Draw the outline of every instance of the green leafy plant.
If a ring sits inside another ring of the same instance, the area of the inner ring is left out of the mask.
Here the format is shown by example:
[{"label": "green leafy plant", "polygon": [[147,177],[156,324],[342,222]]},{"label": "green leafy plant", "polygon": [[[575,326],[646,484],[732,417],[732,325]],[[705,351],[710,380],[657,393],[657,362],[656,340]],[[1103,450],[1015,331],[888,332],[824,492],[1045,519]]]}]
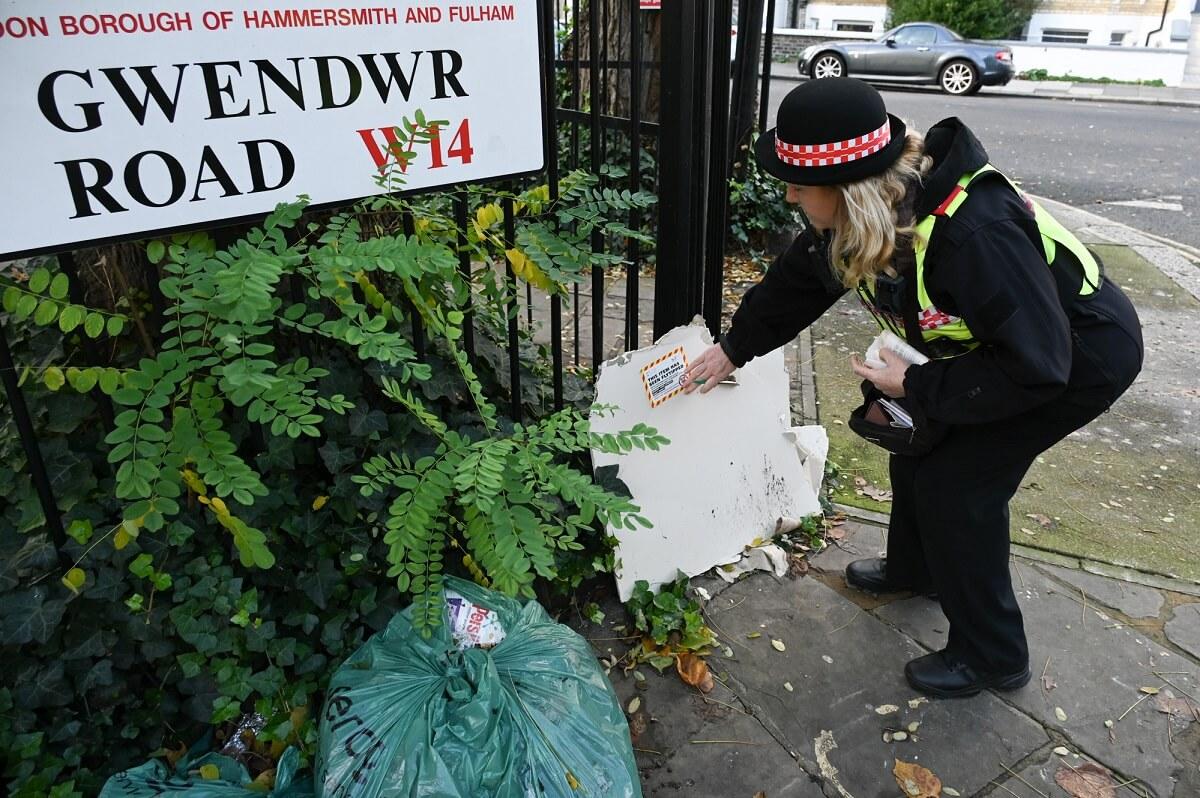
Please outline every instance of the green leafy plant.
[{"label": "green leafy plant", "polygon": [[644,640],[634,661],[646,661],[660,671],[673,664],[675,654],[686,652],[704,652],[717,641],[711,629],[705,625],[700,606],[695,600],[687,596],[688,577],[681,572],[676,579],[662,586],[660,592],[652,593],[646,580],[638,580],[626,607],[631,616],[634,630],[648,638],[655,645],[650,645]]},{"label": "green leafy plant", "polygon": [[743,251],[756,256],[772,248],[772,240],[779,237],[790,238],[802,224],[799,214],[785,201],[786,184],[762,171],[752,156],[748,160],[744,180],[731,179],[729,185],[729,233],[732,244]]},{"label": "green leafy plant", "polygon": [[[601,436],[589,429],[587,385],[567,375],[568,408],[518,423],[504,413],[511,400],[505,344],[510,299],[524,281],[553,294],[620,257],[589,255],[593,230],[611,238],[644,235],[624,226],[630,211],[650,206],[653,196],[611,191],[597,177],[577,172],[563,177],[555,203],[547,186],[469,194],[472,224],[461,238],[444,195],[379,198],[338,214],[311,214],[302,202],[280,206],[258,226],[223,248],[204,234],[170,236],[145,248],[160,269],[165,323],[156,336],[129,336],[119,313],[88,309],[81,324],[63,333],[63,284],[51,259],[31,290],[21,269],[2,275],[10,335],[23,377],[59,368],[64,379],[26,380],[25,391],[70,540],[60,553],[47,540],[41,511],[9,413],[0,413],[0,643],[9,676],[0,687],[0,763],[9,794],[38,797],[58,788],[94,795],[104,775],[200,734],[212,723],[222,731],[248,710],[266,719],[258,742],[312,741],[313,721],[294,714],[315,701],[330,670],[411,599],[426,630],[441,620],[433,611],[443,571],[455,571],[513,593],[566,589],[613,562],[603,525],[646,526],[632,502],[589,477],[586,451],[660,447],[667,441],[647,427]],[[524,412],[542,408],[549,371],[526,331],[519,344]],[[81,346],[93,311],[104,318],[106,363],[91,362]],[[107,387],[118,417],[107,430],[86,390]],[[468,358],[462,344],[468,326],[475,335],[476,358]],[[507,260],[517,280],[490,265]],[[476,267],[468,275],[459,266],[462,252]],[[47,297],[60,309],[38,314]]]},{"label": "green leafy plant", "polygon": [[1038,5],[1040,0],[889,0],[890,24],[894,26],[910,22],[922,21],[939,23],[968,38],[991,39],[1011,38],[1020,34]]}]

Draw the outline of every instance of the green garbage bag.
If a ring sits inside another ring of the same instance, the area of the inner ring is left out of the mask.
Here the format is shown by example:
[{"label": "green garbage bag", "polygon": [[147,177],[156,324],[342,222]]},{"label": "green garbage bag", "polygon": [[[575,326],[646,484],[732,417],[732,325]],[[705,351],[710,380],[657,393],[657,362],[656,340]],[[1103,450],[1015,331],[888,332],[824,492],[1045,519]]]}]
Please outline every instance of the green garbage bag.
[{"label": "green garbage bag", "polygon": [[319,718],[317,793],[328,798],[640,798],[641,792],[627,723],[610,685],[587,642],[570,629],[553,621],[537,602],[524,603],[459,579],[445,578],[447,617],[427,640],[412,628],[409,609],[396,615],[385,630],[371,638],[336,671]]},{"label": "green garbage bag", "polygon": [[[289,748],[282,754],[276,769],[275,788],[268,792],[250,788],[251,780],[249,773],[242,764],[229,757],[214,753],[206,753],[193,759],[190,752],[179,760],[173,770],[160,760],[152,760],[138,767],[116,774],[107,780],[98,798],[151,798],[164,795],[179,795],[188,798],[261,798],[266,795],[275,798],[313,798],[314,793],[311,775],[299,777],[299,749]],[[206,766],[215,766],[218,779],[205,779],[200,774],[200,769]]]}]

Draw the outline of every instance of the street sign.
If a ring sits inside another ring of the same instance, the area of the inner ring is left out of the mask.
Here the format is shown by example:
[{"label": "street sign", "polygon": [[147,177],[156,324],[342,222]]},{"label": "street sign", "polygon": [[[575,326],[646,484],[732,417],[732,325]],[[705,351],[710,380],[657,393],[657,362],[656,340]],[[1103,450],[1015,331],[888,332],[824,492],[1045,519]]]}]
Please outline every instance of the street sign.
[{"label": "street sign", "polygon": [[[8,0],[0,4],[0,120],[0,151],[4,151],[0,205],[0,258],[253,216],[304,193],[315,205],[337,203],[383,192],[379,170],[394,169],[393,143],[416,151],[416,159],[404,169],[405,189],[423,189],[537,172],[545,164],[538,0],[466,4],[440,0],[368,7],[344,0],[261,0],[215,4],[194,0],[126,0],[101,6],[68,0]],[[431,141],[414,143],[399,125],[418,111],[442,123],[429,131]]]}]

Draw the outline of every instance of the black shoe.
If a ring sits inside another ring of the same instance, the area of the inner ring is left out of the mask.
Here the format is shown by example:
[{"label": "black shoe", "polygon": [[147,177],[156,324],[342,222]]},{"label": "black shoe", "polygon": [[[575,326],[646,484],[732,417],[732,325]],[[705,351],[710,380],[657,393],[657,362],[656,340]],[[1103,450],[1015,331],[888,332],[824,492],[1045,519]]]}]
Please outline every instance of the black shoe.
[{"label": "black shoe", "polygon": [[943,650],[914,659],[905,665],[905,675],[909,684],[918,691],[938,697],[950,698],[972,696],[985,689],[1012,690],[1022,687],[1030,681],[1031,673],[1027,666],[1021,670],[1011,674],[998,674],[978,672],[965,663]]},{"label": "black shoe", "polygon": [[856,589],[874,594],[908,591],[916,592],[928,595],[933,595],[931,586],[922,586],[890,579],[888,575],[886,558],[872,558],[852,562],[846,567],[845,576],[847,585]]}]

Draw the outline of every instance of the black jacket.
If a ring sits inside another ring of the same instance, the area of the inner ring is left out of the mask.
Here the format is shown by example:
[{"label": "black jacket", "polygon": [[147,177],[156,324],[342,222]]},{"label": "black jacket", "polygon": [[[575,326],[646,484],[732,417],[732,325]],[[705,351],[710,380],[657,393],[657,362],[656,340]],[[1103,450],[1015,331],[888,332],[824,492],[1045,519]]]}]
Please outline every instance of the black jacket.
[{"label": "black jacket", "polygon": [[[905,380],[905,393],[929,418],[953,424],[980,423],[1015,415],[1058,396],[1071,384],[1129,382],[1134,374],[1090,373],[1093,364],[1072,363],[1078,340],[1096,328],[1117,325],[1141,345],[1136,316],[1124,296],[1108,280],[1098,296],[1084,301],[1062,277],[1076,270],[1059,268],[1058,258],[1072,258],[1062,247],[1053,269],[1047,266],[1033,214],[1005,181],[993,178],[973,184],[967,201],[935,230],[925,258],[925,285],[938,309],[963,319],[981,345],[966,354],[908,368]],[[773,262],[761,282],[747,291],[721,344],[736,366],[783,345],[823,314],[846,290],[831,270],[825,241],[806,230]],[[987,153],[971,131],[955,117],[936,124],[926,135],[926,150],[935,164],[913,199],[915,220],[925,216],[944,200],[962,175],[988,163]]]}]

